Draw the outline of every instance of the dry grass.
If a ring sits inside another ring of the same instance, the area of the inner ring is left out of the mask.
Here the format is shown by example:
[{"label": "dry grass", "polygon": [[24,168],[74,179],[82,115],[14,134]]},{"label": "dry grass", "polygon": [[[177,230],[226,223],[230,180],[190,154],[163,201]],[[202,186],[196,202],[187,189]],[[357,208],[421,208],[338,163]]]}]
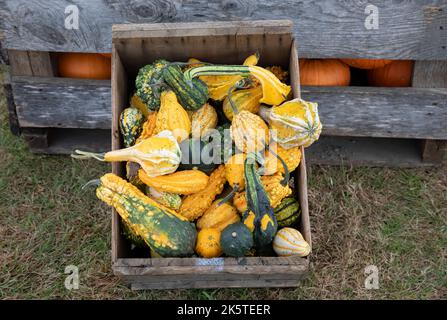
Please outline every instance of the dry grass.
[{"label": "dry grass", "polygon": [[[352,299],[424,299],[447,298],[447,173],[445,168],[409,170],[350,168],[313,167],[309,181],[310,208],[313,237],[312,272],[298,289],[236,289],[155,291],[133,292],[121,285],[112,274],[110,266],[110,211],[96,199],[92,191],[82,192],[79,186],[107,171],[110,166],[90,161],[81,164],[67,157],[31,155],[20,138],[14,137],[9,133],[4,98],[0,96],[0,234],[0,299],[25,298],[89,298],[176,299],[182,298],[211,299],[305,299],[309,298]],[[71,291],[64,289],[64,268],[68,265],[78,265],[80,272],[80,289]],[[364,290],[364,267],[375,264],[379,268],[380,290]]]}]

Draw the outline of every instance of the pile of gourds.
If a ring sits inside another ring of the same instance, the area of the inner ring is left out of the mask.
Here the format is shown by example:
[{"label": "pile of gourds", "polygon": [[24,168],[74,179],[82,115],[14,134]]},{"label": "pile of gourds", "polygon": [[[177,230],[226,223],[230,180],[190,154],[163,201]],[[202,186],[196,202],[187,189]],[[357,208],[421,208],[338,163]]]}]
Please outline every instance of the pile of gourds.
[{"label": "pile of gourds", "polygon": [[134,247],[150,248],[152,257],[182,257],[198,255],[209,259],[223,255],[239,257],[252,255],[305,256],[312,250],[299,231],[294,228],[299,224],[300,207],[289,174],[299,166],[301,158],[301,147],[308,147],[319,138],[322,127],[318,115],[317,104],[299,99],[288,100],[291,96],[291,88],[287,83],[287,72],[276,66],[265,68],[257,66],[259,57],[253,54],[240,65],[212,65],[191,58],[187,63],[172,63],[161,59],[140,69],[135,82],[135,92],[130,99],[130,107],[123,110],[119,119],[120,129],[124,148],[102,154],[94,154],[77,150],[73,156],[79,158],[95,158],[102,161],[126,161],[126,180],[109,172],[95,182],[97,197],[116,209],[122,220],[122,232]]}]

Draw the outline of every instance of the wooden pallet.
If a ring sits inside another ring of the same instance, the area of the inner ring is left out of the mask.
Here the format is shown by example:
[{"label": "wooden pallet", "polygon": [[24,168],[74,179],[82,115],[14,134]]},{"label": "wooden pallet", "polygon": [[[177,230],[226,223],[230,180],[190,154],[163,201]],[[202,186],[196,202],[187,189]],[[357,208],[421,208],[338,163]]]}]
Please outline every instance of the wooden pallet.
[{"label": "wooden pallet", "polygon": [[[297,4],[287,1],[258,1],[245,6],[243,2],[236,2],[231,6],[209,6],[199,2],[190,2],[177,6],[160,6],[141,3],[137,7],[101,1],[80,0],[75,3],[82,9],[79,30],[66,30],[59,16],[71,1],[6,0],[0,7],[1,24],[0,39],[3,43],[0,57],[11,64],[11,83],[6,85],[11,128],[16,133],[22,130],[28,141],[38,142],[39,149],[33,143],[29,144],[32,152],[43,152],[47,144],[47,152],[71,153],[73,146],[69,143],[53,148],[52,143],[61,139],[51,138],[55,133],[76,134],[74,129],[89,130],[92,136],[82,135],[87,143],[95,139],[95,130],[111,128],[110,108],[111,90],[109,81],[62,79],[57,77],[55,53],[68,51],[85,52],[112,52],[111,24],[124,22],[141,23],[146,22],[213,21],[215,29],[224,24],[224,20],[233,20],[236,12],[252,19],[290,18],[294,23],[294,36],[300,40],[300,58],[361,58],[408,59],[415,60],[412,88],[369,88],[363,87],[327,88],[303,88],[303,98],[318,102],[323,126],[324,146],[332,143],[334,148],[350,140],[365,142],[363,148],[338,148],[340,154],[329,163],[345,163],[369,165],[397,165],[395,159],[386,152],[376,152],[383,140],[367,143],[370,139],[389,139],[389,143],[406,145],[410,139],[418,152],[417,161],[407,159],[407,163],[417,166],[438,165],[445,154],[447,136],[445,122],[447,79],[447,2],[410,0],[400,3],[389,2],[378,5],[380,21],[379,30],[365,29],[365,8],[367,3],[356,1],[309,1]],[[317,156],[312,153],[309,160],[313,163],[327,163],[328,155]],[[106,151],[105,147],[98,144],[98,151]],[[234,62],[239,63],[245,58],[239,56]],[[141,16],[141,12],[150,13],[154,16]],[[160,56],[164,49],[160,46],[157,52]]]},{"label": "wooden pallet", "polygon": [[[212,61],[219,63],[232,64],[258,50],[261,54],[261,63],[289,66],[292,90],[294,97],[300,97],[298,66],[298,56],[291,32],[292,25],[290,21],[255,21],[236,23],[222,23],[217,26],[213,23],[159,24],[137,25],[119,25],[113,27],[112,72],[112,145],[114,150],[122,148],[118,119],[133,87],[132,81],[140,67],[152,62],[160,56],[172,61],[186,61],[188,57],[192,56],[204,61]],[[122,235],[120,228],[120,217],[114,209],[112,215],[112,266],[114,273],[134,289],[206,288],[227,287],[295,287],[308,272],[309,266],[309,257],[257,257],[202,259],[204,258],[147,258],[147,252],[136,257],[132,255],[129,244]],[[307,242],[311,244],[311,237],[307,195],[307,182],[304,149],[302,149],[302,159],[300,165],[294,172],[298,200],[302,211],[299,229]],[[115,174],[125,176],[124,163],[112,163],[112,169]]]}]

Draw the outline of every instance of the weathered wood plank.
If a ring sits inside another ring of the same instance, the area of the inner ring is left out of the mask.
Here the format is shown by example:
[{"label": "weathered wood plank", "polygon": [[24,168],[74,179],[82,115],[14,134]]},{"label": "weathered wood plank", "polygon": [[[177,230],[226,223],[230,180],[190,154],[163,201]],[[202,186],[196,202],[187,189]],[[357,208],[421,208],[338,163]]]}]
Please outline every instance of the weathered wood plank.
[{"label": "weathered wood plank", "polygon": [[416,61],[413,72],[412,86],[420,88],[447,88],[447,61]]},{"label": "weathered wood plank", "polygon": [[432,161],[422,161],[420,150],[420,140],[406,139],[369,138],[336,137],[334,136],[322,136],[319,140],[306,150],[307,160],[312,165],[316,164],[325,165],[365,166],[380,167],[399,167],[404,168],[437,166],[440,162]]},{"label": "weathered wood plank", "polygon": [[413,88],[384,88],[362,87],[302,87],[302,99],[318,102],[320,115],[323,126],[323,134],[337,136],[376,137],[430,139],[447,140],[447,128],[446,124],[447,114],[447,89]]},{"label": "weathered wood plank", "polygon": [[78,149],[91,152],[104,152],[110,150],[111,147],[110,130],[102,130],[68,129],[52,129],[48,129],[48,134],[47,145],[39,147],[35,145],[29,145],[31,152],[37,154],[58,154],[65,155],[72,154],[75,149]]},{"label": "weathered wood plank", "polygon": [[31,150],[34,149],[44,149],[48,148],[48,129],[46,128],[22,128],[22,136],[25,140],[26,141],[28,146]]},{"label": "weathered wood plank", "polygon": [[69,128],[100,129],[110,129],[111,123],[111,96],[110,81],[103,80],[68,79],[64,78],[26,77],[18,76],[12,78],[12,86],[17,112],[19,122],[22,127],[46,127]]},{"label": "weathered wood plank", "polygon": [[32,71],[33,76],[46,77],[51,77],[55,75],[49,52],[30,51],[28,54]]},{"label": "weathered wood plank", "polygon": [[[295,35],[300,42],[300,57],[356,57],[436,60],[445,60],[447,56],[447,3],[442,0],[410,0],[402,2],[380,1],[376,2],[378,10],[378,29],[367,29],[364,24],[368,14],[365,10],[369,2],[352,0],[346,1],[322,1],[310,0],[297,2],[293,0],[228,1],[214,0],[204,2],[200,1],[161,0],[146,2],[135,0],[126,1],[54,0],[45,1],[33,0],[7,0],[0,3],[1,28],[5,30],[5,36],[8,48],[12,49],[46,51],[64,51],[111,52],[111,25],[122,23],[196,22],[207,21],[292,19],[294,23]],[[79,30],[66,29],[64,25],[65,7],[73,4],[77,5],[79,12]]]},{"label": "weathered wood plank", "polygon": [[30,76],[33,74],[30,62],[29,56],[27,51],[12,50],[8,50],[9,59],[11,70],[11,75],[18,76]]}]

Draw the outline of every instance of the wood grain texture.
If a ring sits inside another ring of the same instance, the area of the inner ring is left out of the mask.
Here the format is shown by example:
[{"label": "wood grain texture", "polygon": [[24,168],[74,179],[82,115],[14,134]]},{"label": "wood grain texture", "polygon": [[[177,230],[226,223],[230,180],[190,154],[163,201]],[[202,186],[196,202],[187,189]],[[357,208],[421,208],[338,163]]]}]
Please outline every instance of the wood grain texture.
[{"label": "wood grain texture", "polygon": [[17,113],[20,126],[25,127],[46,127],[69,128],[100,129],[110,129],[111,122],[110,93],[110,81],[104,80],[94,80],[59,78],[14,76],[12,79],[12,86]]},{"label": "wood grain texture", "polygon": [[[374,1],[379,10],[379,28],[375,30],[365,29],[365,8],[371,2],[362,0],[332,1],[307,0],[298,2],[293,0],[218,0],[202,1],[160,0],[149,1],[137,0],[114,1],[98,0],[50,0],[46,1],[32,0],[6,0],[0,3],[1,29],[4,29],[7,47],[11,49],[49,51],[111,52],[111,25],[122,23],[152,23],[251,20],[291,19],[294,23],[294,34],[300,42],[300,57],[332,57],[413,59],[426,60],[447,60],[447,3],[441,0]],[[68,30],[64,28],[64,8],[71,4],[76,4],[80,10],[79,30]]]},{"label": "wood grain texture", "polygon": [[337,137],[333,136],[323,136],[306,151],[308,162],[313,165],[361,166],[380,167],[398,167],[402,168],[423,167],[427,167],[441,165],[438,161],[423,160],[421,156],[420,147],[421,140],[407,139],[371,138]]},{"label": "wood grain texture", "polygon": [[413,73],[412,84],[413,87],[424,88],[447,88],[447,61],[416,61],[415,64]]},{"label": "wood grain texture", "polygon": [[323,134],[337,136],[406,138],[447,140],[447,127],[444,122],[447,117],[447,89],[413,88],[384,88],[362,87],[302,87],[302,99],[318,102],[319,106],[319,112],[323,127]]}]

